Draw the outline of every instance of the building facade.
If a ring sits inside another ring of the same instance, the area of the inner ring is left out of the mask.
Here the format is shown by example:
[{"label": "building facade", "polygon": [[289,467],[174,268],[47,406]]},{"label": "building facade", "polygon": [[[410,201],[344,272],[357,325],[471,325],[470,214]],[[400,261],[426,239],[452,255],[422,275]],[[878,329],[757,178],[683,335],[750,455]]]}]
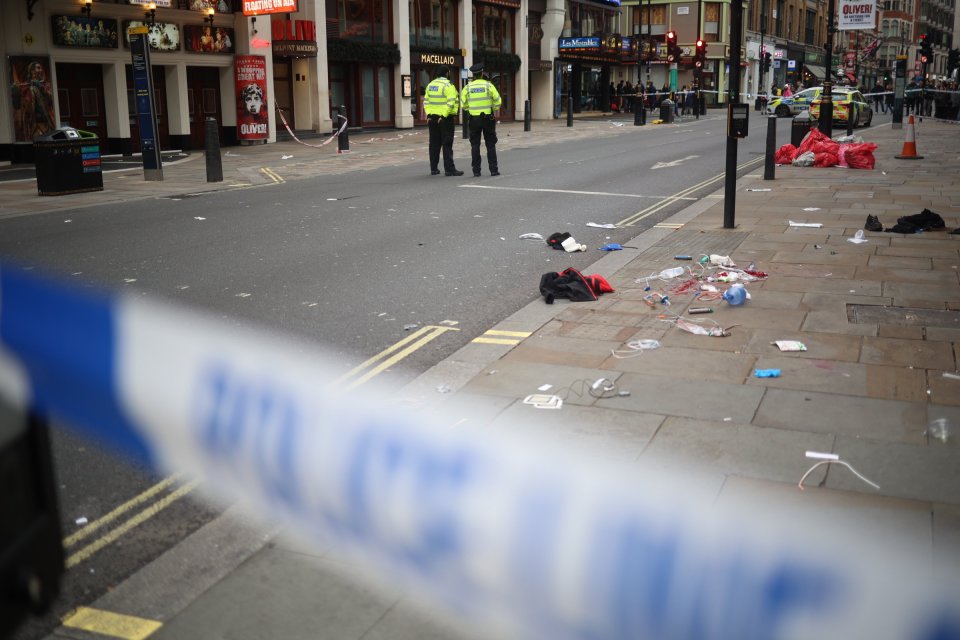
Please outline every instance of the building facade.
[{"label": "building facade", "polygon": [[[500,119],[522,119],[527,99],[535,119],[559,117],[572,98],[576,110],[609,108],[613,98],[609,88],[623,80],[676,89],[694,82],[693,51],[698,36],[708,42],[707,64],[702,73],[703,87],[724,94],[728,76],[730,1],[660,0],[621,5],[619,0],[154,0],[12,0],[4,4],[4,17],[0,25],[1,76],[11,91],[0,103],[0,160],[31,160],[33,138],[65,125],[96,133],[104,153],[136,153],[139,149],[142,102],[138,97],[127,33],[130,26],[148,29],[155,137],[161,149],[202,149],[207,120],[216,120],[223,144],[259,144],[298,132],[327,133],[346,118],[349,127],[409,128],[425,122],[422,91],[441,65],[459,70],[455,83],[462,87],[470,65],[480,61],[503,97]],[[674,64],[667,63],[664,40],[667,30],[677,31],[683,54]]]}]

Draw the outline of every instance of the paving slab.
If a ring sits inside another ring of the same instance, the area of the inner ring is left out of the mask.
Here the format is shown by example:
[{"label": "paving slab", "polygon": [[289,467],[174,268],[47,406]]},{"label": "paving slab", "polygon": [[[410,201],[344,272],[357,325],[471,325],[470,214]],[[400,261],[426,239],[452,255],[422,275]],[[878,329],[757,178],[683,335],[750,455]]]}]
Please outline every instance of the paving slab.
[{"label": "paving slab", "polygon": [[924,444],[923,430],[926,424],[926,405],[922,403],[807,391],[768,388],[752,422],[756,425],[811,432],[836,434],[895,443]]},{"label": "paving slab", "polygon": [[[609,355],[600,367],[622,372],[642,373],[689,380],[693,381],[704,380],[723,382],[743,382],[752,370],[754,357],[750,355],[738,354],[707,349],[662,346],[658,349],[643,350],[633,357],[617,357]],[[629,352],[617,351],[621,356]]]},{"label": "paving slab", "polygon": [[704,382],[694,386],[685,381],[680,381],[669,378],[632,373],[624,373],[617,380],[619,388],[631,391],[631,396],[613,398],[604,401],[604,407],[633,411],[707,419],[722,419],[727,416],[741,423],[750,422],[763,396],[763,389],[749,387],[739,384]]},{"label": "paving slab", "polygon": [[[644,452],[641,461],[646,462],[653,459],[695,466],[699,469],[719,472],[724,474],[788,482],[797,481],[810,465],[804,454],[808,450],[829,452],[833,449],[834,436],[830,434],[819,434],[761,427],[718,420],[701,420],[669,416],[664,422]],[[811,482],[820,482],[825,475],[826,471],[811,478]]]},{"label": "paving slab", "polygon": [[945,370],[954,368],[956,364],[951,344],[943,342],[933,342],[893,338],[871,337],[863,337],[863,343],[860,362],[867,363],[889,365],[898,365],[903,367],[930,368]]},{"label": "paving slab", "polygon": [[[915,445],[872,441],[842,436],[837,438],[836,451],[862,474],[881,487],[880,493],[887,496],[960,505],[960,467],[957,463],[957,448],[941,446],[935,443]],[[834,489],[875,494],[874,489],[844,469],[839,473],[831,472],[828,476],[826,486]],[[924,427],[920,425],[917,429],[922,432]]]},{"label": "paving slab", "polygon": [[866,365],[854,362],[841,362],[832,360],[795,358],[787,355],[763,356],[757,358],[755,365],[757,369],[780,369],[781,375],[776,378],[750,378],[747,383],[773,388],[805,390],[918,402],[926,402],[926,376],[923,370],[897,367]]},{"label": "paving slab", "polygon": [[806,293],[814,292],[836,294],[846,294],[869,297],[887,295],[880,282],[829,276],[824,275],[828,273],[834,273],[828,265],[822,277],[795,277],[785,276],[770,280],[764,284],[766,288],[781,291],[794,291]]},{"label": "paving slab", "polygon": [[492,422],[493,426],[520,426],[524,433],[545,438],[574,448],[589,459],[603,461],[607,460],[634,461],[638,459],[664,420],[663,414],[639,413],[607,408],[605,400],[598,400],[594,406],[587,407],[566,403],[558,410],[538,409],[532,406],[517,402]]},{"label": "paving slab", "polygon": [[504,361],[521,361],[582,367],[600,367],[610,356],[611,351],[620,347],[622,342],[537,334],[529,337],[503,356]]},{"label": "paving slab", "polygon": [[[610,378],[614,375],[611,371],[597,368],[563,366],[521,361],[510,361],[502,360],[488,367],[479,375],[462,387],[464,392],[482,395],[491,395],[510,398],[521,399],[531,394],[545,393],[537,389],[545,384],[553,385],[548,393],[555,393],[583,381],[591,382],[603,377]],[[570,399],[569,403],[592,404],[593,399],[588,396],[586,398]]]},{"label": "paving slab", "polygon": [[[859,360],[862,337],[855,335],[840,335],[799,331],[785,333],[781,331],[773,330],[755,329],[750,340],[744,348],[743,352],[767,356],[782,353],[790,358],[806,358],[822,360],[855,362]],[[799,340],[807,347],[807,351],[793,352],[780,352],[773,342],[780,340]]]}]

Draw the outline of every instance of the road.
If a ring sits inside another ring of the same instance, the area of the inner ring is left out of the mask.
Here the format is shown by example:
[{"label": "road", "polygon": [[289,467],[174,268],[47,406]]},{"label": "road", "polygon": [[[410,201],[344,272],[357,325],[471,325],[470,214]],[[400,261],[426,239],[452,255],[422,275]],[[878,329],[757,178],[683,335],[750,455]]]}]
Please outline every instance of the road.
[{"label": "road", "polygon": [[[632,237],[722,186],[726,143],[724,119],[712,116],[674,126],[636,128],[624,117],[623,136],[514,149],[500,156],[500,178],[483,177],[470,178],[469,158],[457,157],[464,178],[430,177],[425,157],[404,165],[334,176],[286,177],[282,184],[174,199],[155,198],[123,204],[12,218],[0,222],[0,256],[27,267],[59,274],[78,286],[102,286],[133,295],[162,299],[205,311],[233,324],[265,327],[324,344],[339,360],[334,364],[345,372],[424,326],[450,327],[381,375],[396,386],[409,381],[538,296],[540,274],[573,266],[587,272],[607,241],[628,245]],[[64,536],[77,536],[119,507],[121,513],[79,540],[68,538],[71,567],[53,613],[22,628],[16,640],[35,640],[50,630],[65,611],[92,601],[219,513],[174,480],[158,488],[163,479],[126,463],[59,427],[53,436]],[[739,143],[738,161],[744,171],[761,169],[766,134],[758,117],[748,138]],[[564,230],[589,247],[587,252],[568,254],[517,236],[534,232],[545,236]],[[109,533],[147,510],[149,515],[119,535]],[[779,121],[779,140],[789,139],[789,120]],[[588,222],[621,224],[613,230],[588,227]]]}]

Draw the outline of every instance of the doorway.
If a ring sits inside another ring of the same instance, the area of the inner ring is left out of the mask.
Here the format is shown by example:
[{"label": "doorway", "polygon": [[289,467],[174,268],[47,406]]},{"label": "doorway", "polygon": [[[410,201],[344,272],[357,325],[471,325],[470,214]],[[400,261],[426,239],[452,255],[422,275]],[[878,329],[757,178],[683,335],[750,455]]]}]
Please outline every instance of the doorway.
[{"label": "doorway", "polygon": [[101,67],[97,64],[82,64],[56,63],[57,95],[60,119],[59,126],[68,126],[96,134],[104,148],[107,142],[107,131]]},{"label": "doorway", "polygon": [[222,125],[219,67],[187,67],[188,110],[190,127],[190,149],[203,149],[205,145],[205,120],[213,117],[218,123],[218,130]]}]

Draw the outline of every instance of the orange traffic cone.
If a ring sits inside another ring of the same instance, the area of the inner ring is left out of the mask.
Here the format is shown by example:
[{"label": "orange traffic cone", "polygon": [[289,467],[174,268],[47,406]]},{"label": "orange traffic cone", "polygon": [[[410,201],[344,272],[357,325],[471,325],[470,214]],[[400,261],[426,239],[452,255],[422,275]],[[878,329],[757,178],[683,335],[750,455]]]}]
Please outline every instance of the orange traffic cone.
[{"label": "orange traffic cone", "polygon": [[910,115],[906,129],[905,138],[901,154],[894,156],[898,159],[922,159],[924,156],[918,156],[915,139],[914,116]]}]

